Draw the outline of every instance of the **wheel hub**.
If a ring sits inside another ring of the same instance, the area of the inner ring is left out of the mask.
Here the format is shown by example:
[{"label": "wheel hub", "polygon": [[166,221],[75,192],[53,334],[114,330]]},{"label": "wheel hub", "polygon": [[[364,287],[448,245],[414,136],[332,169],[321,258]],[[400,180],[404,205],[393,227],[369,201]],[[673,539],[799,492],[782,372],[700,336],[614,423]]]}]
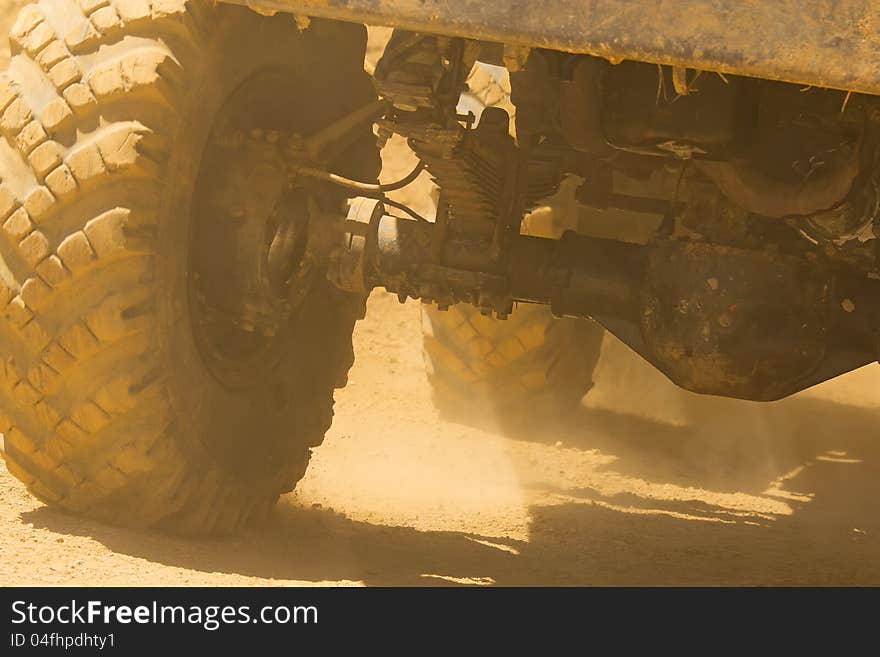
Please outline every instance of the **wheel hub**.
[{"label": "wheel hub", "polygon": [[291,186],[279,132],[254,129],[247,134],[236,132],[216,137],[207,150],[196,198],[197,224],[191,259],[191,307],[197,340],[209,366],[226,382],[240,383],[246,371],[252,377],[259,374],[255,361],[271,358],[274,343],[309,288],[308,279],[311,266],[305,257],[310,219],[317,206],[308,189]]}]

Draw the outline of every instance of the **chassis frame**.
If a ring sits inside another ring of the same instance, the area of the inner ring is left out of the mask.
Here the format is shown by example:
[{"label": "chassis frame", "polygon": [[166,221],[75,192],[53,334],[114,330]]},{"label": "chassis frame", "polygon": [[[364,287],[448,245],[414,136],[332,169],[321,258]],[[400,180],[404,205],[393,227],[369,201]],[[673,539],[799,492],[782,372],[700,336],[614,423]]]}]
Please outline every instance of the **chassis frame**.
[{"label": "chassis frame", "polygon": [[220,0],[250,7],[262,12],[281,12],[361,23],[391,26],[413,31],[598,56],[614,61],[631,60],[698,69],[871,94],[880,94],[880,4],[871,0],[539,0],[302,0]]}]

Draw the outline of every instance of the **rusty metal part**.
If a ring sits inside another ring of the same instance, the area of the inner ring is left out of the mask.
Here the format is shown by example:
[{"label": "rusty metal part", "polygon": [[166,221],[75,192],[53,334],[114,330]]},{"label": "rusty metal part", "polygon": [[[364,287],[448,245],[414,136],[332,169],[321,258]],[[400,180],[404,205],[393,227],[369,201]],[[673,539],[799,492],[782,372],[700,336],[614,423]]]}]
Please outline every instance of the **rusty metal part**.
[{"label": "rusty metal part", "polygon": [[377,199],[357,198],[352,200],[345,226],[346,233],[342,246],[335,254],[329,277],[335,285],[349,291],[363,293],[380,286],[404,299],[409,297],[446,305],[463,301],[509,315],[512,302],[506,292],[505,277],[478,269],[484,261],[485,244],[469,245],[460,242],[451,244],[444,254],[449,264],[441,265],[431,261],[436,226],[386,215],[383,203]]},{"label": "rusty metal part", "polygon": [[[328,200],[328,187],[302,175],[302,169],[310,170],[300,135],[256,128],[246,134],[238,130],[217,135],[208,154],[216,181],[210,203],[218,221],[211,244],[223,245],[224,257],[211,259],[212,271],[198,272],[202,287],[214,290],[210,295],[196,286],[207,314],[221,321],[231,322],[243,331],[269,337],[276,335],[310,290],[309,280],[323,267],[330,252],[337,246],[341,227],[342,213],[333,207],[338,204],[338,191],[331,192],[334,200]],[[344,118],[361,115],[355,123],[344,120],[319,133],[345,140],[354,125],[360,125],[366,113],[362,109]],[[321,137],[315,141],[334,149],[336,144]],[[215,284],[220,277],[224,282],[223,286]]]},{"label": "rusty metal part", "polygon": [[509,272],[511,291],[515,300],[549,305],[555,316],[566,317],[613,317],[633,322],[638,315],[638,289],[645,267],[645,250],[637,245],[612,240],[582,236],[567,230],[559,240],[525,236],[521,236],[512,244]]},{"label": "rusty metal part", "polygon": [[461,93],[465,88],[465,80],[479,50],[479,43],[399,30],[395,30],[385,47],[382,57],[375,67],[374,84],[378,93],[399,112],[408,113],[427,111],[434,115],[435,120],[443,120],[455,106]]},{"label": "rusty metal part", "polygon": [[465,61],[468,49],[461,39],[447,39],[395,30],[376,69],[376,88],[392,108],[382,126],[405,137],[413,150],[424,163],[440,189],[439,207],[445,216],[445,225],[450,232],[465,234],[472,240],[493,243],[486,251],[496,257],[500,254],[501,229],[511,224],[509,215],[515,215],[517,229],[522,213],[510,199],[515,199],[519,186],[516,179],[517,149],[509,131],[510,117],[502,108],[486,108],[477,129],[469,116],[463,125],[457,107],[468,67]]},{"label": "rusty metal part", "polygon": [[351,136],[357,134],[359,128],[365,124],[371,123],[382,115],[385,109],[385,103],[377,99],[372,101],[344,116],[330,125],[304,139],[301,148],[313,161],[327,160],[325,151],[331,148],[337,151],[348,146]]},{"label": "rusty metal part", "polygon": [[299,268],[305,251],[311,212],[308,194],[305,190],[299,189],[286,194],[280,199],[277,217],[278,224],[267,252],[267,276],[269,288],[276,297],[286,298],[289,284]]},{"label": "rusty metal part", "polygon": [[[681,158],[705,156],[715,160],[729,158],[748,136],[740,127],[751,122],[751,104],[744,79],[738,76],[731,76],[726,82],[716,75],[693,75],[686,95],[671,90],[685,84],[680,78],[676,84],[676,73],[685,69],[677,67],[652,66],[636,62],[624,62],[616,67],[606,64],[600,69],[602,73],[600,93],[594,93],[586,101],[598,106],[591,111],[601,115],[601,134],[615,148],[650,155],[671,155]],[[578,69],[586,66],[579,62]]]},{"label": "rusty metal part", "polygon": [[860,148],[855,146],[847,160],[830,173],[818,175],[798,182],[785,182],[773,179],[761,173],[751,163],[695,160],[694,166],[713,181],[723,194],[747,211],[760,215],[773,218],[810,215],[827,210],[839,203],[849,194],[860,171]]},{"label": "rusty metal part", "polygon": [[[557,190],[562,176],[557,162],[525,157],[509,133],[510,117],[503,108],[491,107],[484,110],[476,129],[466,129],[459,126],[444,131],[437,127],[426,133],[423,129],[407,130],[407,124],[397,124],[394,129],[408,136],[410,145],[425,163],[440,189],[438,212],[441,230],[436,233],[432,261],[438,265],[447,265],[451,256],[451,244],[474,257],[473,266],[487,271],[502,265],[510,238],[518,234],[524,212]],[[501,300],[496,303],[481,305],[484,312],[497,311],[507,315],[509,302]]]},{"label": "rusty metal part", "polygon": [[689,241],[663,241],[645,246],[566,233],[560,241],[519,235],[512,243],[504,269],[482,270],[461,242],[444,251],[443,265],[431,261],[434,226],[388,216],[379,201],[356,201],[346,225],[347,237],[339,250],[333,280],[344,289],[361,293],[379,285],[403,299],[410,297],[445,305],[462,301],[506,315],[515,302],[547,304],[559,316],[588,317],[598,320],[679,385],[696,392],[763,401],[783,397],[876,359],[876,337],[880,322],[880,282],[843,271],[829,271],[797,257]]},{"label": "rusty metal part", "polygon": [[709,0],[671,1],[643,0],[587,2],[583,0],[546,0],[539,2],[464,0],[332,0],[223,0],[256,7],[367,24],[389,25],[410,30],[599,56],[614,61],[628,59],[880,95],[880,5],[874,0]]},{"label": "rusty metal part", "polygon": [[849,254],[853,253],[852,247],[859,247],[880,237],[880,165],[880,151],[876,155],[873,170],[867,180],[850,194],[845,201],[826,211],[805,217],[792,217],[788,221],[801,235],[814,244],[834,247],[832,251],[839,254],[843,249]]},{"label": "rusty metal part", "polygon": [[559,92],[559,118],[563,132],[571,146],[577,150],[601,157],[613,153],[613,148],[607,143],[602,125],[601,82],[608,62],[595,58],[583,58],[576,64],[570,79],[561,82]]},{"label": "rusty metal part", "polygon": [[880,189],[876,181],[871,181],[849,199],[830,210],[803,218],[793,218],[790,222],[810,241],[814,243],[830,244],[836,247],[844,247],[852,243],[859,245],[875,240],[878,236],[880,216]]},{"label": "rusty metal part", "polygon": [[[204,175],[210,175],[212,194],[204,200],[207,210],[218,222],[212,236],[213,258],[196,259],[193,267],[196,290],[203,316],[216,325],[227,323],[236,326],[243,331],[269,337],[274,336],[290,314],[291,306],[284,294],[277,291],[270,278],[267,256],[278,226],[295,243],[298,221],[292,217],[289,225],[279,216],[288,185],[288,179],[281,147],[276,136],[255,128],[247,138],[238,133],[218,137],[206,155],[209,166]],[[274,248],[285,250],[280,241]]]},{"label": "rusty metal part", "polygon": [[[379,128],[405,136],[410,147],[423,162],[440,190],[437,214],[440,230],[434,232],[430,260],[437,267],[449,266],[450,244],[472,259],[470,268],[487,272],[502,266],[509,239],[518,233],[526,209],[557,190],[562,176],[558,155],[529,157],[530,148],[520,148],[511,134],[511,116],[501,107],[484,108],[477,125],[473,113],[459,114],[458,107],[467,74],[472,67],[478,43],[395,30],[376,69],[376,88],[389,105],[389,111]],[[483,313],[507,316],[511,302],[504,295],[476,301]],[[436,292],[429,290],[420,296],[436,298]],[[400,208],[417,217],[410,209]]]},{"label": "rusty metal part", "polygon": [[671,379],[684,388],[697,392],[764,400],[784,396],[793,384],[818,368],[825,356],[831,292],[829,280],[817,269],[798,259],[703,243],[669,242],[651,250],[643,289],[640,321],[643,336],[653,359]]},{"label": "rusty metal part", "polygon": [[375,248],[371,241],[375,239],[375,233],[371,228],[381,220],[386,211],[380,200],[366,197],[358,197],[351,200],[345,224],[344,245],[331,254],[331,264],[328,268],[328,279],[339,288],[359,294],[367,294],[374,286],[367,274],[368,259]]}]

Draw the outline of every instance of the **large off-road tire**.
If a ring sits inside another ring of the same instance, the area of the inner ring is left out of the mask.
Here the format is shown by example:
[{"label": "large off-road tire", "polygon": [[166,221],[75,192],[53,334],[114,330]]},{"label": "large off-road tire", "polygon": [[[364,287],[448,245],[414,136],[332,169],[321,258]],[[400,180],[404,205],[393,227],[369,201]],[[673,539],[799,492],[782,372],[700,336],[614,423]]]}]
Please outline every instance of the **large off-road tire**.
[{"label": "large off-road tire", "polygon": [[436,404],[441,412],[451,418],[483,418],[505,426],[531,419],[539,421],[574,408],[592,386],[592,375],[599,357],[603,330],[591,322],[555,319],[544,307],[519,306],[506,322],[487,318],[470,306],[458,305],[444,313],[433,309],[424,309],[422,313],[425,361]]},{"label": "large off-road tire", "polygon": [[[578,403],[593,385],[592,375],[598,360],[604,332],[599,325],[583,320],[556,319],[544,306],[519,305],[508,320],[502,321],[482,316],[476,308],[462,303],[442,312],[432,306],[422,306],[423,351],[428,377],[438,409],[449,417],[484,418],[503,423],[510,421],[518,424],[527,417],[539,421],[550,415],[566,411]],[[477,65],[468,80],[469,91],[463,96],[459,110],[478,113],[486,106],[504,107],[515,118],[515,108],[510,101],[509,79],[498,68]],[[555,238],[566,228],[577,228],[577,216],[572,204],[567,204],[559,198],[528,216],[524,224],[524,233]]]},{"label": "large off-road tire", "polygon": [[[246,9],[200,0],[43,0],[23,9],[11,35],[13,59],[0,84],[0,430],[5,436],[5,464],[40,500],[114,524],[158,527],[182,533],[226,532],[263,513],[304,475],[312,447],[319,444],[331,422],[334,386],[342,383],[352,362],[351,333],[361,303],[334,290],[322,276],[313,277],[299,311],[285,322],[261,358],[235,365],[255,370],[234,384],[211,368],[194,329],[191,266],[192,242],[199,240],[203,260],[214,236],[197,230],[195,199],[203,159],[219,114],[233,95],[244,93],[236,109],[256,126],[309,134],[376,97],[363,68],[364,28],[316,20],[301,34],[291,16],[262,17]],[[375,178],[377,162],[369,126],[365,126],[361,158],[342,157],[331,166],[350,175]]]}]

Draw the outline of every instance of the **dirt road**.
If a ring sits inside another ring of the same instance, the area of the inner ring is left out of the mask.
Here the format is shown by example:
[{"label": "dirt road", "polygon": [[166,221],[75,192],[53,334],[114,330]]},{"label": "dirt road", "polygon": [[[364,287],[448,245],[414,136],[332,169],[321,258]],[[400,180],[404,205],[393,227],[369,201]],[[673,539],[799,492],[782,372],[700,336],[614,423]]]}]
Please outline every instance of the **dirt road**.
[{"label": "dirt road", "polygon": [[[598,371],[598,385],[578,413],[557,425],[521,435],[500,435],[486,420],[467,425],[441,421],[432,405],[420,354],[419,307],[376,292],[356,335],[357,362],[347,388],[338,395],[336,421],[297,492],[285,498],[267,522],[229,540],[191,541],[111,528],[52,511],[34,500],[0,465],[0,584],[60,585],[313,584],[421,585],[742,584],[880,584],[880,367],[875,365],[781,403],[760,405],[697,397],[679,391],[611,341]],[[407,169],[395,152],[388,153],[392,170]]]},{"label": "dirt road", "polygon": [[[616,408],[585,408],[564,424],[530,435],[505,437],[484,429],[439,421],[432,407],[419,351],[418,306],[398,304],[395,297],[377,293],[370,303],[370,317],[357,328],[357,362],[348,387],[339,394],[337,419],[296,494],[286,497],[268,522],[228,541],[190,541],[110,528],[54,512],[37,503],[3,470],[0,476],[0,584],[297,584],[325,582],[382,585],[423,585],[453,583],[515,585],[632,584],[880,584],[880,442],[877,437],[880,409],[844,406],[832,400],[852,392],[880,391],[878,367],[771,407],[688,397],[669,387],[654,394],[652,403],[665,399],[664,408],[629,406],[645,395],[619,396],[605,371],[597,389],[621,401]],[[676,424],[687,413],[703,419],[702,428]],[[673,422],[657,421],[665,408]]]}]

